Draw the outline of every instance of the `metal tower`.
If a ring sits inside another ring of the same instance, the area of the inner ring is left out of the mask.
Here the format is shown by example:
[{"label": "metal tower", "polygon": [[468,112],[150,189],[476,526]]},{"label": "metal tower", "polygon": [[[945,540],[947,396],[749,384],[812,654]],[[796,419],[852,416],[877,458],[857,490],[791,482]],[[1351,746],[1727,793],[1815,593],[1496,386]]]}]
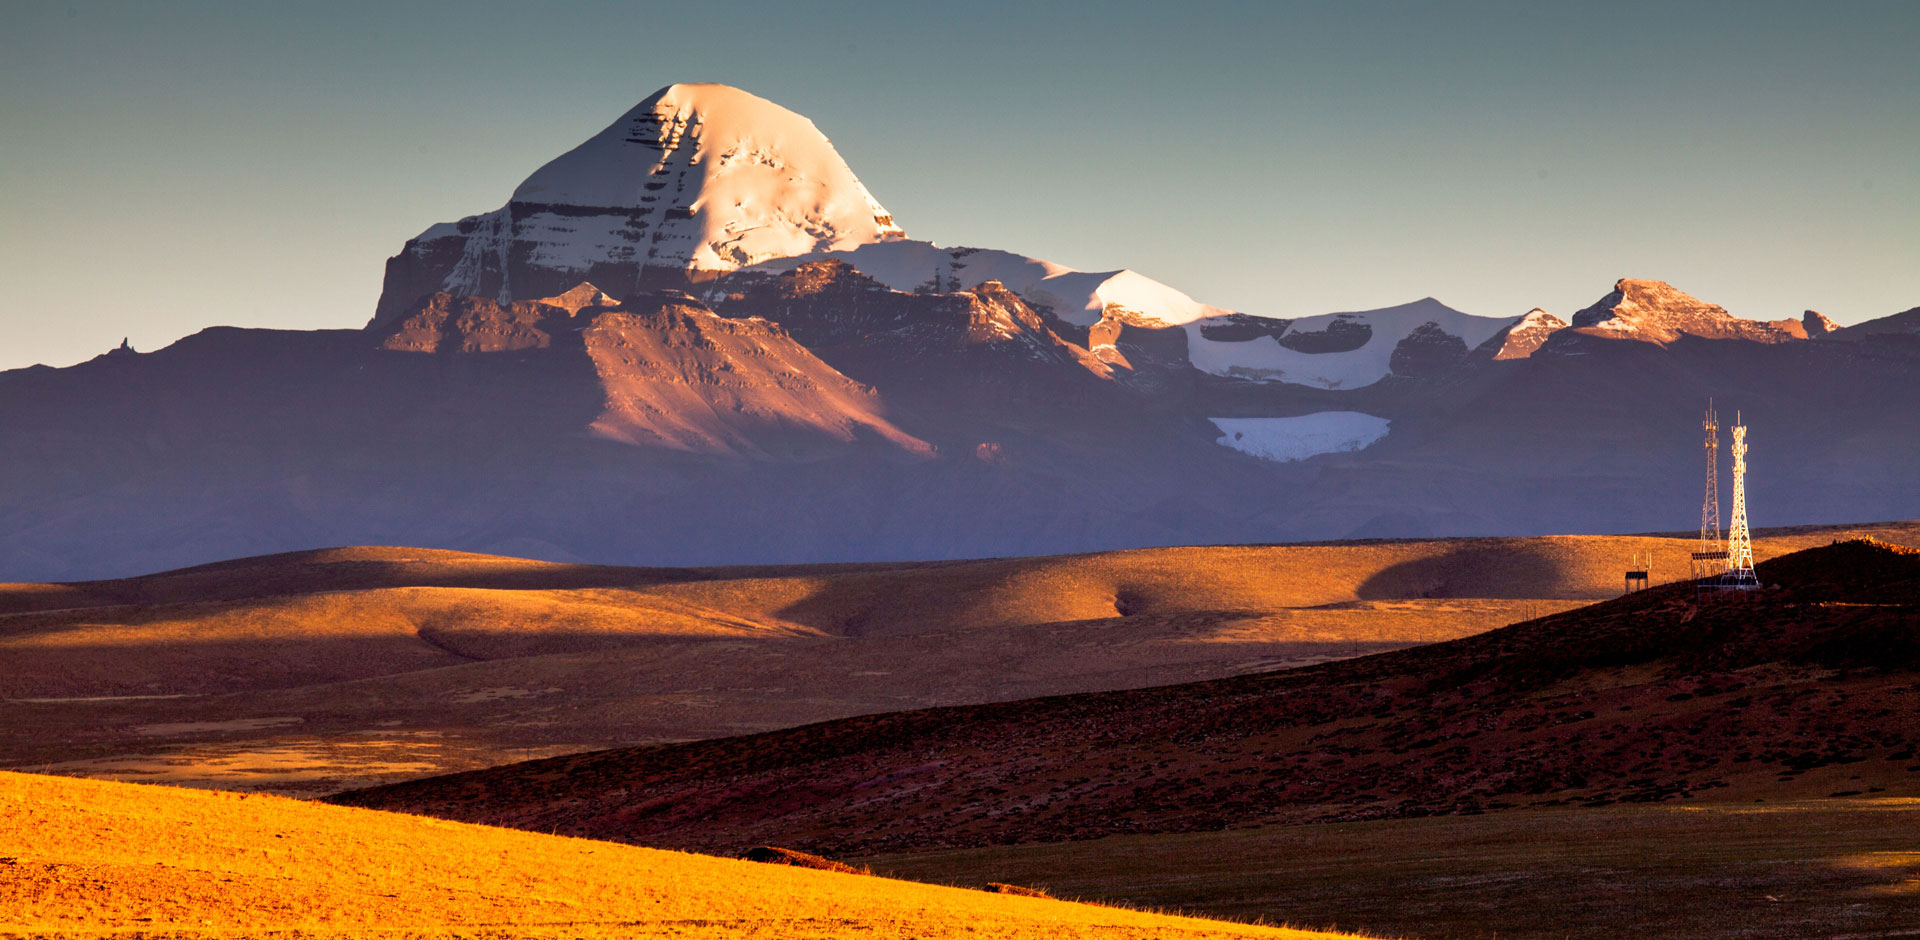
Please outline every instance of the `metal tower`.
[{"label": "metal tower", "polygon": [[1717,418],[1710,399],[1703,423],[1705,434],[1704,445],[1706,457],[1705,489],[1701,512],[1700,541],[1699,552],[1716,552],[1721,550],[1720,505],[1718,493]]},{"label": "metal tower", "polygon": [[1733,428],[1733,480],[1732,513],[1729,524],[1727,569],[1724,582],[1725,586],[1736,589],[1749,589],[1759,586],[1755,573],[1745,495],[1746,452],[1746,429],[1736,413],[1736,424]]},{"label": "metal tower", "polygon": [[1718,429],[1717,416],[1710,399],[1703,423],[1706,464],[1704,497],[1701,510],[1700,539],[1698,547],[1692,555],[1694,579],[1698,582],[1707,579],[1717,579],[1725,573],[1729,555],[1721,541],[1720,506],[1718,491]]}]

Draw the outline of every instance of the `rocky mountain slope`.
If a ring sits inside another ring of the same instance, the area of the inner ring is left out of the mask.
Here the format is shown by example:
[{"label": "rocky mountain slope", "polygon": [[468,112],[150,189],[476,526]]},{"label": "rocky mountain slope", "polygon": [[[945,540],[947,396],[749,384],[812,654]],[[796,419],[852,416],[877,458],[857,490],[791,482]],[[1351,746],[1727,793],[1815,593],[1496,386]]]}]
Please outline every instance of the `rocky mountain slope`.
[{"label": "rocky mountain slope", "polygon": [[744,738],[576,755],[344,794],[341,803],[658,846],[714,848],[770,842],[831,854],[1085,839],[1118,834],[1210,830],[1259,824],[1475,813],[1509,808],[1877,793],[1920,797],[1920,743],[1914,675],[1920,668],[1920,550],[1852,540],[1794,553],[1761,564],[1759,593],[1702,598],[1683,582],[1446,643],[1301,669],[1180,686],[858,718]]}]

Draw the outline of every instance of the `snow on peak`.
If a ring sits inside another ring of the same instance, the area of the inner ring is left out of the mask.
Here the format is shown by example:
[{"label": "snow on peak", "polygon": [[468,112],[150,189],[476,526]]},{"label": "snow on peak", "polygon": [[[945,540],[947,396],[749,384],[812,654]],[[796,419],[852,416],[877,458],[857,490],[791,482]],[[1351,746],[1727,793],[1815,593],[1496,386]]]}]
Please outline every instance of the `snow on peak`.
[{"label": "snow on peak", "polygon": [[1435,340],[1457,339],[1458,354],[1474,349],[1518,321],[1513,318],[1482,317],[1460,312],[1431,297],[1381,309],[1325,314],[1287,321],[1275,319],[1267,329],[1225,331],[1206,319],[1188,324],[1189,353],[1194,365],[1209,373],[1263,382],[1276,382],[1328,389],[1353,389],[1367,386],[1395,373],[1394,356],[1405,345],[1435,346]]},{"label": "snow on peak", "polygon": [[1568,322],[1541,308],[1537,307],[1530,310],[1510,326],[1488,342],[1494,347],[1492,359],[1499,360],[1530,358],[1554,334],[1568,327]]},{"label": "snow on peak", "polygon": [[499,210],[430,226],[391,261],[375,324],[398,316],[418,297],[436,291],[508,301],[551,295],[588,277],[619,295],[665,276],[698,280],[775,258],[817,253],[902,238],[903,232],[809,119],[742,90],[719,84],[676,84],[655,92],[597,134],[534,171]]},{"label": "snow on peak", "polygon": [[514,191],[512,202],[566,207],[653,211],[692,243],[669,249],[663,259],[701,270],[725,271],[772,258],[843,248],[904,235],[814,124],[801,115],[739,89],[719,84],[674,84],[654,93],[599,133],[534,172]]}]

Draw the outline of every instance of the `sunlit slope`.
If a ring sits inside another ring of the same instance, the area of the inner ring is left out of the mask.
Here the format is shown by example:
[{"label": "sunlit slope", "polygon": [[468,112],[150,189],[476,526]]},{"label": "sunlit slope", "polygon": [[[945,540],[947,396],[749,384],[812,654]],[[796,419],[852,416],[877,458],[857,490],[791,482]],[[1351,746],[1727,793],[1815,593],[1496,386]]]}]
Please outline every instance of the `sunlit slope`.
[{"label": "sunlit slope", "polygon": [[[0,585],[0,767],[308,795],[573,751],[748,733],[861,714],[1169,684],[1289,668],[1456,638],[1617,594],[1626,558],[1652,551],[1656,581],[1683,575],[1689,538],[1580,536],[1143,549],[1087,555],[920,563],[668,569],[559,564],[428,549],[340,548],[243,559],[129,579],[86,583]],[[1767,532],[1756,547],[1762,558],[1856,532],[1920,543],[1920,526],[1891,524]]]},{"label": "sunlit slope", "polygon": [[1861,540],[1804,550],[1759,564],[1764,591],[1700,598],[1689,583],[1669,585],[1448,642],[1300,668],[1189,684],[859,717],[745,737],[579,754],[342,794],[334,802],[704,852],[766,842],[834,855],[1077,840],[1122,834],[1204,831],[1267,823],[1340,821],[1686,800],[1798,799],[1869,794],[1920,797],[1915,676],[1920,673],[1920,550]]},{"label": "sunlit slope", "polygon": [[645,849],[275,799],[0,772],[0,934],[55,932],[68,937],[180,931],[221,936],[291,930],[317,936],[407,936],[1000,937],[1302,937],[1323,935],[1170,917],[1125,910]]}]

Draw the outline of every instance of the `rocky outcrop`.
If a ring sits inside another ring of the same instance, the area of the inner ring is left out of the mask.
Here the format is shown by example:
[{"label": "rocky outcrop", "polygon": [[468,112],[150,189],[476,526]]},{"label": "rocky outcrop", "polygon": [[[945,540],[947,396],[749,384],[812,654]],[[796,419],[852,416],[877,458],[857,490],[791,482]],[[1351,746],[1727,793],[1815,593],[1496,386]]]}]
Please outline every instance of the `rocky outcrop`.
[{"label": "rocky outcrop", "polygon": [[1537,306],[1510,326],[1504,329],[1476,350],[1476,355],[1496,360],[1524,359],[1532,356],[1555,334],[1568,327],[1567,322]]},{"label": "rocky outcrop", "polygon": [[1292,321],[1288,319],[1263,317],[1236,313],[1210,319],[1202,323],[1199,328],[1203,338],[1219,342],[1244,342],[1267,336],[1282,341]]},{"label": "rocky outcrop", "polygon": [[1424,378],[1441,375],[1457,367],[1466,359],[1469,350],[1464,340],[1447,332],[1434,322],[1427,322],[1415,328],[1394,347],[1389,361],[1392,374],[1405,377]]},{"label": "rocky outcrop", "polygon": [[504,304],[488,298],[460,296],[439,292],[422,299],[406,316],[376,332],[380,348],[393,351],[427,353],[449,352],[474,353],[543,349],[551,346],[556,325],[571,319],[571,311],[539,301],[522,301]]},{"label": "rocky outcrop", "polygon": [[1076,364],[1101,377],[1111,377],[1115,364],[1060,335],[1046,317],[997,280],[987,280],[967,290],[915,293],[893,291],[841,260],[810,261],[778,275],[745,274],[721,280],[709,292],[721,311],[731,316],[757,316],[778,322],[809,348],[849,347],[885,348],[892,358],[928,359],[967,349],[1004,354],[1019,359]]},{"label": "rocky outcrop", "polygon": [[[1371,325],[1349,316],[1343,315],[1334,319],[1319,330],[1309,331],[1293,331],[1279,337],[1280,345],[1298,352],[1313,354],[1327,354],[1348,352],[1359,349],[1371,340],[1373,334]],[[1425,324],[1438,329],[1437,323]]]},{"label": "rocky outcrop", "polygon": [[1812,310],[1806,310],[1801,321],[1802,327],[1808,338],[1820,338],[1830,334],[1842,328],[1840,324],[1820,313]]}]

